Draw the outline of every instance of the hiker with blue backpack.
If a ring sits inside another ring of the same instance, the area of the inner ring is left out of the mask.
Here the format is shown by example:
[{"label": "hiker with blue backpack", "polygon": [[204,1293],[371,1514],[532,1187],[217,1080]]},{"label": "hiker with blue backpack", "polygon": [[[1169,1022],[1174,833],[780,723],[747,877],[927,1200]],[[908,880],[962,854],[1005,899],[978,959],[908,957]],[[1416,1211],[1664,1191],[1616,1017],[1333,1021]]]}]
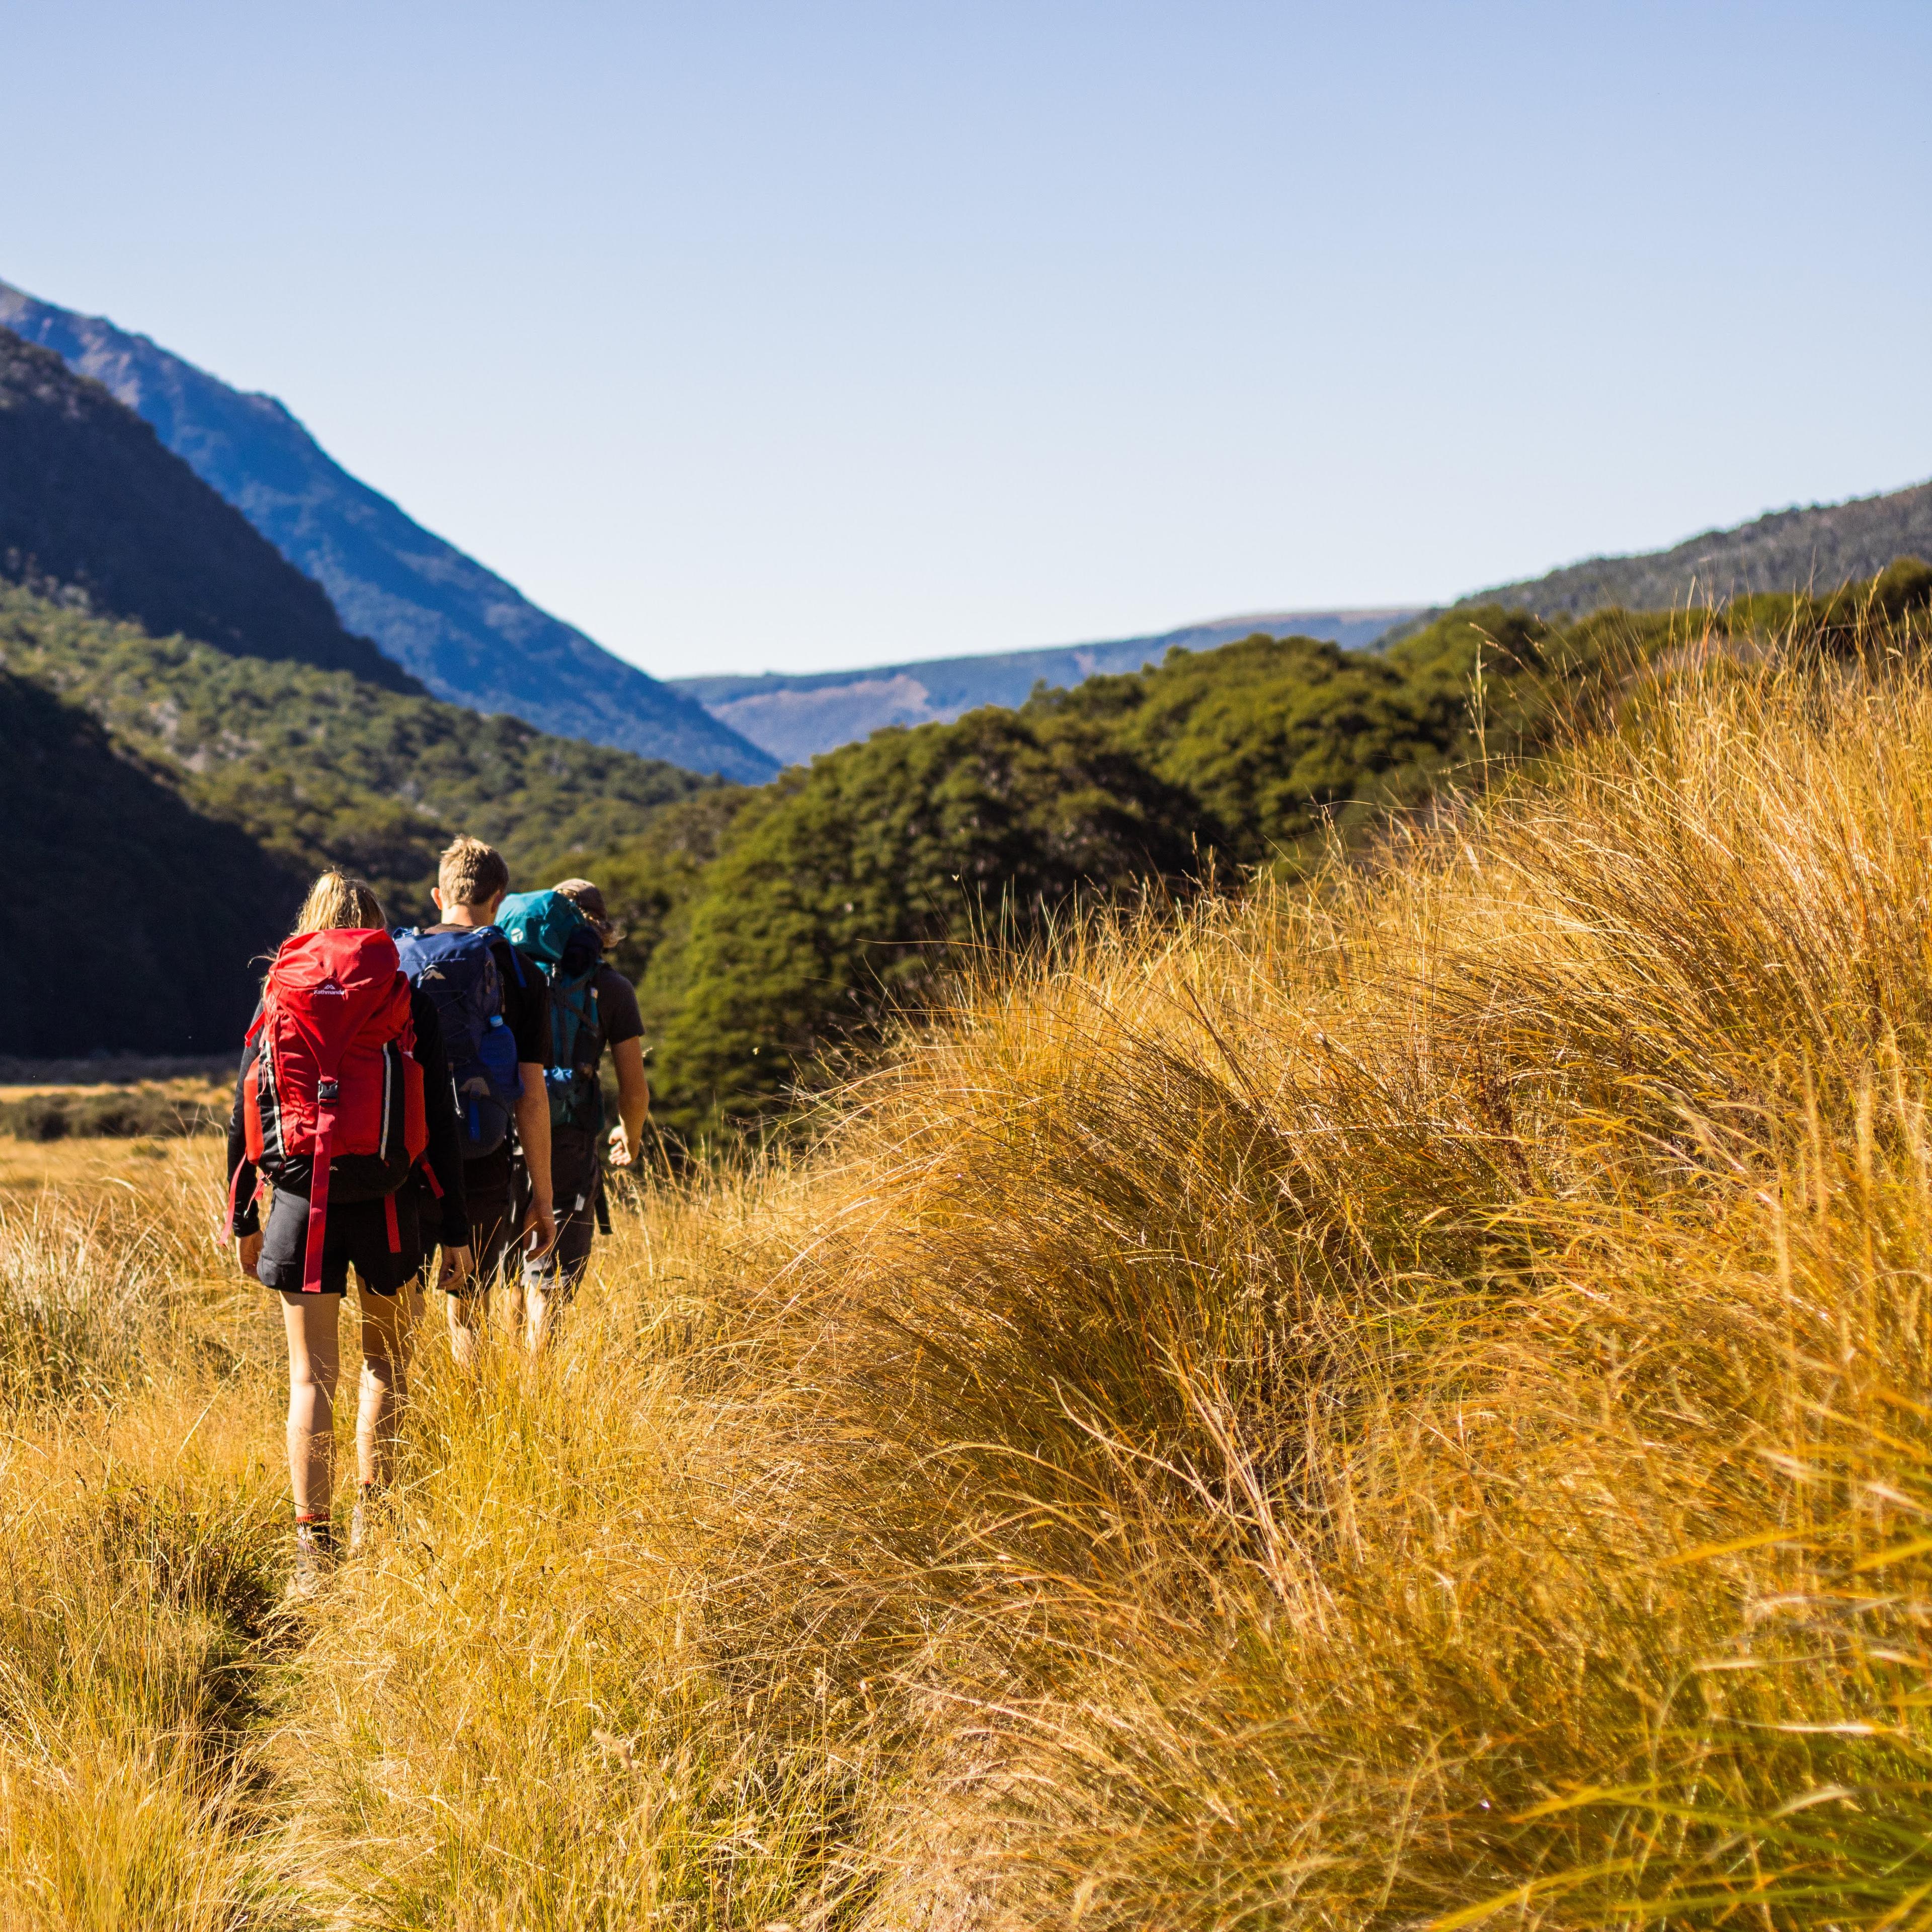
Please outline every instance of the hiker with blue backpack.
[{"label": "hiker with blue backpack", "polygon": [[[293,1598],[318,1594],[333,1567],[333,1400],[340,1371],[339,1323],[352,1265],[356,1274],[362,1352],[356,1436],[360,1486],[350,1525],[352,1551],[370,1533],[374,1508],[392,1473],[424,1247],[415,1183],[441,1198],[440,1234],[448,1271],[460,1277],[470,1259],[454,1088],[435,1004],[410,985],[373,890],[333,871],[318,878],[266,976],[260,1006],[247,1035],[228,1137],[228,1221],[243,1271],[280,1294],[290,1366],[287,1444],[296,1526]],[[256,1196],[264,1179],[274,1190],[265,1228]]]},{"label": "hiker with blue backpack", "polygon": [[[510,880],[501,854],[476,838],[459,836],[441,856],[434,898],[441,916],[435,925],[399,930],[394,934],[405,971],[436,1006],[456,1084],[467,1223],[473,1234],[475,1266],[465,1274],[446,1262],[441,1274],[453,1352],[460,1366],[472,1365],[493,1289],[506,1274],[512,1328],[523,1328],[522,1262],[548,1252],[556,1239],[550,1173],[550,1110],[545,1079],[550,1030],[548,980],[538,963],[521,956],[495,922]],[[424,1202],[424,1217],[434,1234],[436,1206]]]},{"label": "hiker with blue backpack", "polygon": [[622,936],[610,920],[602,894],[590,880],[569,878],[549,891],[511,896],[499,908],[498,922],[520,951],[542,965],[548,986],[550,1038],[545,1078],[549,1097],[550,1172],[555,1193],[556,1239],[551,1251],[525,1261],[524,1278],[528,1344],[534,1352],[545,1343],[554,1309],[572,1296],[587,1267],[596,1231],[609,1229],[600,1156],[605,1118],[601,1062],[608,1048],[616,1076],[618,1121],[608,1130],[608,1156],[613,1166],[629,1167],[637,1158],[648,1110],[649,1090],[643,1060],[643,1028],[632,982],[604,960],[604,950]]}]

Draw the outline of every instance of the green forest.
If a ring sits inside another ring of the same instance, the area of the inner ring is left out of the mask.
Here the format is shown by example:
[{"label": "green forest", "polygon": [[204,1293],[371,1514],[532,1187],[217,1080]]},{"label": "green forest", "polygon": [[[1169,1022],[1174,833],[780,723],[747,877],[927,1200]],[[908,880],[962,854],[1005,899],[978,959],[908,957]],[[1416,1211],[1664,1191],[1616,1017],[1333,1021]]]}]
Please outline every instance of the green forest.
[{"label": "green forest", "polygon": [[[1039,689],[1023,707],[879,733],[757,788],[739,787],[299,664],[226,655],[0,585],[0,656],[34,752],[8,776],[37,874],[69,881],[72,908],[119,907],[158,987],[186,983],[194,1024],[160,1028],[151,1013],[34,1024],[37,1052],[108,1044],[201,1049],[246,988],[243,955],[280,935],[307,876],[332,862],[370,877],[399,920],[424,916],[438,850],[459,829],[499,845],[520,887],[578,872],[598,880],[626,931],[616,961],[640,986],[661,1124],[687,1140],[784,1115],[800,1091],[854,1064],[946,988],[986,940],[1036,945],[1097,904],[1155,892],[1184,900],[1209,878],[1310,872],[1404,813],[1508,771],[1564,731],[1642,693],[1643,668],[1663,652],[1790,632],[1825,644],[1851,637],[1862,610],[1894,615],[1932,600],[1932,567],[1906,560],[1826,598],[1758,596],[1694,614],[1605,611],[1563,625],[1494,606],[1456,610],[1380,654],[1265,634],[1066,690]],[[60,754],[114,779],[62,788],[33,770]],[[90,798],[86,810],[36,807],[28,794]],[[188,954],[168,933],[171,920],[201,936]]]},{"label": "green forest", "polygon": [[7,950],[0,1048],[29,1058],[69,1058],[100,1049],[206,1055],[234,1048],[254,998],[254,964],[286,934],[308,880],[326,865],[340,865],[371,879],[398,922],[430,917],[437,853],[460,830],[498,844],[522,885],[550,883],[635,834],[658,810],[718,789],[715,782],[662,762],[543,734],[519,721],[392,691],[337,670],[230,653],[179,637],[163,638],[0,581],[0,694],[9,725],[10,757],[0,768],[0,803],[9,832],[4,876],[27,944]]},{"label": "green forest", "polygon": [[1902,560],[1877,579],[1822,598],[1760,595],[1696,614],[1606,611],[1561,626],[1495,606],[1456,610],[1382,655],[1353,652],[1310,638],[1257,636],[1202,654],[1175,649],[1158,668],[1036,694],[1019,711],[982,710],[950,724],[885,730],[758,790],[672,808],[650,830],[595,860],[593,868],[630,931],[619,962],[641,985],[662,1120],[688,1137],[782,1112],[800,1085],[857,1058],[944,988],[986,935],[1022,945],[1040,941],[1084,904],[1153,891],[1184,897],[1210,876],[1305,872],[1452,788],[1480,785],[1612,704],[1628,700],[1646,664],[1672,647],[1790,633],[1829,644],[1852,637],[1862,611],[1897,616],[1932,598],[1932,567]]},{"label": "green forest", "polygon": [[0,584],[0,660],[100,720],[118,744],[167,774],[184,800],[198,812],[242,829],[298,877],[339,863],[367,876],[402,917],[428,914],[437,853],[458,829],[498,844],[526,881],[630,836],[651,811],[715,784],[669,764],[542,733],[517,719],[384,690],[342,672],[224,652],[179,636],[161,639]]}]

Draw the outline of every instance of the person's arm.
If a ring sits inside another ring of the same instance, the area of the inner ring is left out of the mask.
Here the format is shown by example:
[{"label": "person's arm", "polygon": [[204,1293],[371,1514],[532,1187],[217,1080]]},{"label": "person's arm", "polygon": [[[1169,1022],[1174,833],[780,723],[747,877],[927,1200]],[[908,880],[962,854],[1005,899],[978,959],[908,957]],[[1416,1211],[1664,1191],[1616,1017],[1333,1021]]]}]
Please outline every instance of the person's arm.
[{"label": "person's arm", "polygon": [[259,1053],[259,1044],[252,1040],[245,1046],[238,1074],[235,1097],[227,1132],[227,1199],[235,1208],[227,1231],[238,1244],[238,1263],[244,1275],[253,1276],[262,1240],[260,1210],[256,1198],[260,1180],[254,1164],[247,1159],[244,1107],[247,1073]]},{"label": "person's arm", "polygon": [[538,1238],[537,1254],[547,1252],[556,1240],[551,1160],[550,1103],[544,1067],[541,1063],[519,1062],[522,1089],[515,1106],[518,1133],[532,1196],[520,1232],[526,1236],[534,1232]]},{"label": "person's arm", "polygon": [[550,1103],[545,1075],[551,1037],[548,986],[537,965],[520,956],[506,939],[500,945],[499,967],[505,976],[505,1014],[510,1021],[517,1044],[520,1090],[514,1109],[518,1141],[531,1196],[520,1234],[538,1235],[536,1254],[547,1253],[555,1242]]},{"label": "person's arm", "polygon": [[415,1054],[424,1074],[428,1161],[440,1191],[441,1242],[448,1257],[463,1253],[466,1267],[470,1233],[464,1188],[464,1168],[455,1090],[441,1034],[440,1019],[433,1000],[418,990],[412,997],[412,1014],[416,1033]]},{"label": "person's arm", "polygon": [[610,1135],[610,1158],[613,1166],[626,1168],[632,1164],[640,1150],[644,1127],[649,1109],[650,1092],[644,1064],[642,1036],[635,1036],[613,1043],[611,1052],[618,1084],[620,1120]]},{"label": "person's arm", "polygon": [[609,1135],[609,1158],[613,1166],[629,1167],[638,1158],[650,1096],[643,1062],[643,1026],[634,988],[625,976],[607,966],[599,972],[598,992],[619,1090],[619,1120]]}]

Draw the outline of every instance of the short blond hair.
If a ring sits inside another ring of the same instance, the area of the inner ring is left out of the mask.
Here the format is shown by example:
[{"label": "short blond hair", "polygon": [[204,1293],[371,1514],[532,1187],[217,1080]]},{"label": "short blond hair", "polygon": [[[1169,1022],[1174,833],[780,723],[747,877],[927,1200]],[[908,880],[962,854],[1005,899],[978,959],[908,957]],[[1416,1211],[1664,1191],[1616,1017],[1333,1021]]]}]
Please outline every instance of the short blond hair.
[{"label": "short blond hair", "polygon": [[438,885],[446,905],[454,904],[470,908],[484,904],[508,888],[509,875],[506,862],[496,850],[483,842],[466,836],[458,836],[440,856]]},{"label": "short blond hair", "polygon": [[294,930],[297,933],[345,928],[383,928],[387,924],[382,905],[372,888],[363,880],[332,869],[320,874],[311,886],[299,911]]}]

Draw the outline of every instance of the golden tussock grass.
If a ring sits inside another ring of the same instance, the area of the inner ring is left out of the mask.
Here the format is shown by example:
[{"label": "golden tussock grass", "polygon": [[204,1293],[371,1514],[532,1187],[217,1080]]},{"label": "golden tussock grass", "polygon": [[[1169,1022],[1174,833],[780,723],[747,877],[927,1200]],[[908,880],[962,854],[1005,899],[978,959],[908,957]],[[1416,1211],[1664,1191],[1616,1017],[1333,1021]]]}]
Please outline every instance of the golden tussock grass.
[{"label": "golden tussock grass", "polygon": [[991,970],[952,1016],[845,1095],[810,1154],[638,1192],[548,1358],[494,1348],[470,1379],[427,1337],[386,1527],[314,1612],[282,1616],[277,1327],[206,1238],[210,1178],[16,1197],[0,1228],[8,1633],[0,1705],[0,1924],[1022,1928],[1711,1923],[1906,1928],[1932,1918],[1927,1618],[1932,1606],[1932,686],[1901,667],[1712,665],[1646,692],[1621,728],[1308,887],[1082,928],[1034,964]]}]

